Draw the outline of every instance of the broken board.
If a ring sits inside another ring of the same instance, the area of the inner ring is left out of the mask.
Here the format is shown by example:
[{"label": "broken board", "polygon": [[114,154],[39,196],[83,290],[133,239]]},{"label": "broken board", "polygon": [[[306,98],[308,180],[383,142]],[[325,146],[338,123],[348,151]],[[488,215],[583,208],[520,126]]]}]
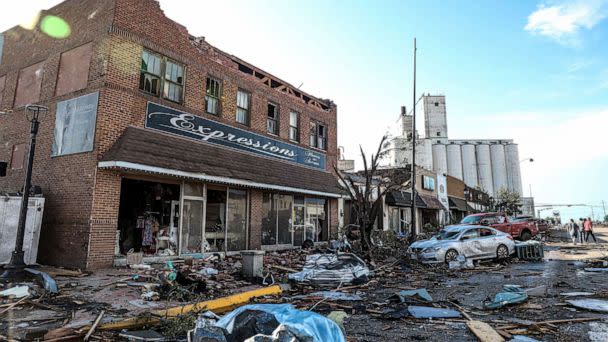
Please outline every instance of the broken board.
[{"label": "broken board", "polygon": [[486,323],[481,321],[471,320],[466,323],[468,327],[475,335],[481,342],[505,342],[504,338],[493,329],[490,325]]}]

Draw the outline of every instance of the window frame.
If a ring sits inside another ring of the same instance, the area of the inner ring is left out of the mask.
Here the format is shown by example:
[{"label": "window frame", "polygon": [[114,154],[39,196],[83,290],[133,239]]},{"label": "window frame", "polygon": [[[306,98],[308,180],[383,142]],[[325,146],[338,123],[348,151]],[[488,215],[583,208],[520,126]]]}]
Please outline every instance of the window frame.
[{"label": "window frame", "polygon": [[[289,113],[289,135],[288,137],[290,141],[300,143],[301,138],[300,137],[300,113],[294,110],[290,110]],[[292,114],[295,114],[296,120],[296,126],[294,126],[293,127],[291,117],[292,119]],[[292,138],[292,129],[295,130],[295,139]]]},{"label": "window frame", "polygon": [[[280,115],[279,105],[276,103],[268,100],[267,105],[267,119],[266,117],[267,126],[266,124],[267,129],[267,133],[273,135],[278,136],[280,131],[280,125],[279,121]],[[274,118],[271,118],[269,114],[270,114],[269,110],[270,105],[274,107]],[[274,132],[270,130],[270,122],[274,122]]]},{"label": "window frame", "polygon": [[[205,112],[209,114],[219,116],[222,110],[222,105],[221,100],[223,89],[223,83],[221,79],[210,75],[208,75],[206,79],[205,90]],[[208,111],[208,96],[216,100],[217,100],[217,104],[216,113]],[[216,82],[218,90],[217,98],[215,95],[211,95],[208,91],[208,87],[210,82]]]},{"label": "window frame", "polygon": [[[327,139],[328,141],[327,125],[323,122],[317,120],[311,119],[309,129],[310,129],[309,136],[309,146],[323,151],[327,151]],[[313,135],[311,130],[314,124],[314,138],[315,136],[314,144],[311,144],[311,139]],[[325,134],[321,135],[319,127],[323,127],[324,133]],[[323,141],[323,147],[319,146],[319,141]]]},{"label": "window frame", "polygon": [[[186,65],[176,60],[146,48],[144,48],[140,56],[140,84],[138,85],[138,89],[146,94],[160,98],[174,103],[183,104],[184,100],[186,71]],[[142,68],[143,56],[144,53],[157,57],[160,61],[160,66],[159,75]],[[158,93],[151,92],[142,88],[141,79],[142,75],[149,75],[159,80]],[[181,84],[176,81],[174,81],[167,77],[167,64],[170,63],[181,68],[181,76],[182,80]],[[169,95],[165,96],[165,85],[172,85],[180,88],[180,97],[178,101],[170,98]]]},{"label": "window frame", "polygon": [[[237,88],[236,104],[235,121],[238,123],[243,125],[250,126],[251,118],[252,97],[252,93],[242,88]],[[238,96],[239,92],[246,94],[247,94],[248,98],[247,99],[247,104],[248,108],[239,107],[238,102]],[[246,112],[246,122],[242,122],[238,120],[238,115],[239,109],[245,110]]]}]

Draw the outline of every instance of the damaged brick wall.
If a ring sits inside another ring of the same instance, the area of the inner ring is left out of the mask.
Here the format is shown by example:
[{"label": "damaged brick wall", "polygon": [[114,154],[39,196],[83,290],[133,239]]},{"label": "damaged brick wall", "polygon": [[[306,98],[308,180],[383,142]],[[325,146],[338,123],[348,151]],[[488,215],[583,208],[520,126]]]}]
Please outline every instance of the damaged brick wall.
[{"label": "damaged brick wall", "polygon": [[[42,79],[37,103],[48,106],[50,110],[41,122],[34,164],[33,184],[40,186],[46,198],[45,213],[43,220],[38,257],[40,263],[84,268],[86,259],[96,158],[91,152],[55,157],[51,157],[52,142],[57,102],[99,90],[103,82],[103,59],[100,44],[111,22],[113,15],[113,1],[97,0],[70,0],[41,13],[41,19],[50,14],[63,18],[71,27],[71,35],[64,39],[50,38],[37,28],[31,31],[20,27],[14,27],[4,33],[5,40],[2,62],[0,66],[0,77],[5,77],[5,85],[0,104],[0,108],[12,110],[8,115],[0,115],[0,160],[10,160],[13,146],[29,141],[29,123],[26,119],[23,107],[15,106],[15,101],[20,102],[19,97],[16,93],[18,75],[21,69],[42,62]],[[55,97],[61,53],[89,43],[92,44],[92,55],[86,87]],[[0,191],[14,192],[22,188],[25,169],[9,170],[6,178],[0,178]]]},{"label": "damaged brick wall", "polygon": [[[267,100],[279,105],[279,140],[289,141],[289,113],[292,109],[300,114],[300,143],[308,147],[308,122],[312,119],[324,122],[328,128],[327,169],[330,173],[337,159],[336,105],[330,104],[327,111],[308,104],[302,99],[265,85],[259,78],[239,71],[237,63],[228,55],[199,39],[196,44],[184,27],[165,17],[157,0],[68,0],[47,11],[66,20],[73,28],[69,37],[63,40],[51,39],[37,30],[30,31],[17,27],[6,32],[3,61],[0,65],[0,79],[4,78],[4,88],[0,97],[0,108],[14,109],[13,113],[0,117],[0,160],[10,160],[13,145],[26,142],[29,128],[22,109],[13,108],[18,77],[20,69],[43,62],[39,103],[51,108],[41,125],[33,181],[42,187],[47,199],[39,252],[39,262],[47,264],[94,268],[110,266],[114,255],[115,234],[120,194],[120,173],[97,170],[97,162],[129,125],[144,126],[146,103],[150,101],[266,135]],[[100,91],[93,151],[51,158],[56,102],[90,93]],[[142,52],[145,48],[171,58],[185,65],[184,102],[178,104],[141,92],[138,87]],[[83,82],[64,81],[59,75],[61,54],[92,43],[88,78],[84,89],[79,89]],[[222,80],[221,112],[218,116],[205,113],[205,80],[210,75]],[[239,87],[252,93],[250,127],[235,123],[236,93]],[[261,204],[261,191],[251,190],[252,206],[250,248],[259,248],[262,217],[253,207]],[[9,170],[7,177],[0,178],[0,191],[15,191],[20,189],[24,175],[24,170]],[[331,232],[337,225],[337,204],[331,206]]]}]

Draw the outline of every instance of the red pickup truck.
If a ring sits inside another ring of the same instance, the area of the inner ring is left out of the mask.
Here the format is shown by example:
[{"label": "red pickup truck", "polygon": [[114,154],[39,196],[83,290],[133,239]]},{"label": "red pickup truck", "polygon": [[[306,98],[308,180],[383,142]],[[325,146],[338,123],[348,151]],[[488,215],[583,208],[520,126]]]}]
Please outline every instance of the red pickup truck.
[{"label": "red pickup truck", "polygon": [[507,215],[500,213],[480,213],[466,216],[459,224],[474,224],[492,227],[503,232],[508,233],[515,238],[524,241],[528,240],[537,235],[539,232],[538,228],[534,222],[525,221],[511,221]]}]

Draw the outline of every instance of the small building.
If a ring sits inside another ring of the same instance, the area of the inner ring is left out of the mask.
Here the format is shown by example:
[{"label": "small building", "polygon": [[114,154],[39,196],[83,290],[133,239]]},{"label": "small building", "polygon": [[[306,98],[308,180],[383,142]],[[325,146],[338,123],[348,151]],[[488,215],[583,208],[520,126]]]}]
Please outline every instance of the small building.
[{"label": "small building", "polygon": [[131,250],[141,251],[147,256],[167,258],[215,251],[228,253],[248,249],[273,249],[298,247],[304,240],[325,241],[337,234],[339,189],[331,167],[337,163],[337,107],[332,101],[311,95],[275,76],[211,45],[204,38],[191,36],[186,28],[165,16],[157,0],[68,0],[40,14],[41,23],[50,18],[60,28],[40,24],[32,30],[17,26],[3,33],[4,44],[0,46],[0,110],[10,114],[0,115],[0,160],[11,161],[7,176],[0,179],[0,191],[17,191],[22,186],[29,124],[25,117],[25,104],[36,103],[50,108],[41,124],[34,164],[33,184],[40,186],[46,199],[38,257],[39,263],[84,268],[107,267],[120,260]]}]

